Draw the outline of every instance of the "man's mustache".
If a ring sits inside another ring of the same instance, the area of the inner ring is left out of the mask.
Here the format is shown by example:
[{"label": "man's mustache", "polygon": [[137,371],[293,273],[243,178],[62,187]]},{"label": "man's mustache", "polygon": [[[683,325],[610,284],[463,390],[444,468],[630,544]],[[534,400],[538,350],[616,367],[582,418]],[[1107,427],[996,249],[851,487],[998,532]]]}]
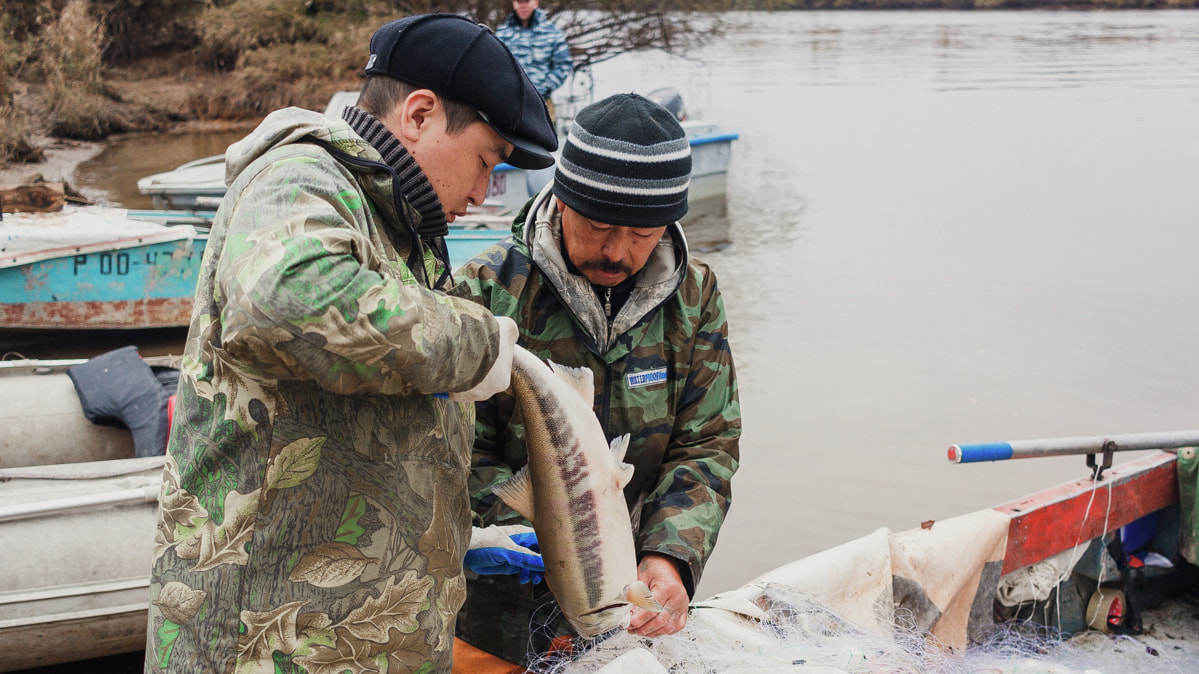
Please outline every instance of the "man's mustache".
[{"label": "man's mustache", "polygon": [[589,261],[580,266],[580,270],[595,270],[608,273],[622,273],[626,275],[632,275],[632,270],[628,265],[619,261],[614,261],[603,260],[599,261]]}]

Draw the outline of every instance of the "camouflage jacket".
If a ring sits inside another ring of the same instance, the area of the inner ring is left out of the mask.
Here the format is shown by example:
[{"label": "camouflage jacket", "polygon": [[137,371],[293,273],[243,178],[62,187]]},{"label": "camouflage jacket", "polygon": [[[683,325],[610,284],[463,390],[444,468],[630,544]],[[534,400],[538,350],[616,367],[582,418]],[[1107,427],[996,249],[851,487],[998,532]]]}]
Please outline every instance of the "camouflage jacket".
[{"label": "camouflage jacket", "polygon": [[470,388],[487,373],[498,352],[498,327],[488,310],[429,288],[444,269],[415,231],[421,216],[392,188],[396,173],[345,122],[293,108],[275,112],[227,154],[230,190],[215,220],[205,252],[183,364],[165,474],[152,577],[146,671],[237,672],[447,671],[451,662],[453,622],[466,593],[461,561],[470,536],[467,484],[474,409],[431,395]]},{"label": "camouflage jacket", "polygon": [[[739,463],[740,408],[723,304],[713,272],[704,264],[689,257],[679,225],[671,225],[641,273],[632,294],[610,325],[590,282],[567,271],[560,248],[560,219],[556,214],[550,185],[518,215],[512,236],[481,254],[458,272],[462,279],[451,294],[473,297],[498,315],[510,315],[521,328],[520,342],[536,355],[566,366],[591,368],[596,388],[594,408],[609,439],[631,432],[632,438],[626,459],[636,470],[625,492],[633,521],[638,554],[657,552],[680,561],[689,594],[694,592],[731,502],[730,481]],[[467,606],[459,619],[458,634],[473,645],[513,661],[525,662],[526,646],[543,652],[548,638],[569,631],[564,619],[529,639],[528,626],[548,623],[542,611],[553,604],[547,586],[520,585],[507,575],[469,578]],[[489,492],[492,486],[508,478],[527,461],[520,410],[511,395],[502,394],[477,406],[476,436],[470,482],[473,509],[484,524],[524,522],[522,518]]]}]

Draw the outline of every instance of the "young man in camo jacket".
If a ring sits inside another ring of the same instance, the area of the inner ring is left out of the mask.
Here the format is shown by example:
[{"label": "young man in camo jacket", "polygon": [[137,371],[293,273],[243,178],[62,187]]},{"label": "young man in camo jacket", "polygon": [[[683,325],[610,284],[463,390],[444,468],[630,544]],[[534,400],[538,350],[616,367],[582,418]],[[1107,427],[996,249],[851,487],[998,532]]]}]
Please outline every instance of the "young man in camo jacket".
[{"label": "young man in camo jacket", "polygon": [[485,28],[456,15],[423,15],[390,22],[374,34],[360,101],[337,119],[297,108],[278,110],[226,154],[229,190],[215,218],[202,265],[168,450],[151,582],[146,671],[210,672],[449,671],[455,617],[466,593],[462,559],[471,538],[467,485],[474,418],[471,402],[507,388],[517,326],[477,304],[447,296],[446,224],[483,200],[490,171],[503,160],[530,169],[550,166],[557,139],[540,97],[509,51]]}]

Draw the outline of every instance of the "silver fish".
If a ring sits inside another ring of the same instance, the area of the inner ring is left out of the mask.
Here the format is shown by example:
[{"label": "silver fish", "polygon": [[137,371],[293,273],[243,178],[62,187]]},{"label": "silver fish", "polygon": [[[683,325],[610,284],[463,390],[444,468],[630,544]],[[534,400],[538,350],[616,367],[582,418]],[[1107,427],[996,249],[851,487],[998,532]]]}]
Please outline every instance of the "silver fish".
[{"label": "silver fish", "polygon": [[630,517],[622,491],[633,475],[634,467],[622,462],[630,440],[627,434],[608,443],[592,408],[594,389],[592,372],[586,368],[568,368],[543,362],[524,348],[516,346],[512,370],[512,389],[523,411],[529,463],[511,479],[492,488],[503,501],[533,523],[546,570],[545,578],[567,620],[582,637],[593,637],[615,628],[628,628],[633,605],[652,611],[663,610],[643,582],[637,579],[637,566]]}]

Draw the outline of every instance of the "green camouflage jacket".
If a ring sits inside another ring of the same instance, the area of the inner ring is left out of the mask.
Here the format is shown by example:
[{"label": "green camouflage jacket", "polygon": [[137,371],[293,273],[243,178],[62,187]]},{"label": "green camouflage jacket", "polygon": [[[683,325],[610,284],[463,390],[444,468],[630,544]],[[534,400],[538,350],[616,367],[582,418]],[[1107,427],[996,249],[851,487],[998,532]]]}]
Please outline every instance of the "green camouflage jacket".
[{"label": "green camouflage jacket", "polygon": [[[594,407],[609,440],[629,432],[632,438],[625,460],[636,467],[634,477],[625,489],[639,554],[655,552],[680,560],[689,593],[693,593],[731,503],[730,481],[739,463],[740,409],[723,305],[712,270],[689,256],[680,227],[672,224],[647,263],[633,293],[609,326],[591,283],[567,272],[560,249],[560,219],[555,213],[552,185],[528,203],[514,225],[512,236],[481,254],[457,272],[463,278],[451,294],[472,297],[496,314],[511,316],[520,328],[520,343],[538,356],[566,366],[591,368],[597,388]],[[544,652],[549,638],[569,631],[564,619],[548,625],[553,599],[544,583],[534,587],[518,584],[511,575],[469,578],[467,604],[459,618],[458,635],[473,645],[514,662],[524,663],[528,649]],[[492,486],[508,478],[527,462],[521,415],[512,395],[502,394],[477,405],[476,437],[470,482],[473,510],[484,524],[528,523],[490,492]],[[529,636],[530,618],[535,626],[544,626]]]},{"label": "green camouflage jacket", "polygon": [[170,438],[153,566],[146,671],[237,672],[447,671],[451,662],[453,622],[466,593],[461,560],[470,537],[467,485],[474,410],[431,394],[469,389],[486,374],[498,353],[498,327],[490,313],[477,305],[429,289],[443,268],[415,233],[420,215],[393,191],[394,172],[345,122],[293,108],[275,112],[226,155],[231,185],[207,243],[179,385],[177,408]]}]

